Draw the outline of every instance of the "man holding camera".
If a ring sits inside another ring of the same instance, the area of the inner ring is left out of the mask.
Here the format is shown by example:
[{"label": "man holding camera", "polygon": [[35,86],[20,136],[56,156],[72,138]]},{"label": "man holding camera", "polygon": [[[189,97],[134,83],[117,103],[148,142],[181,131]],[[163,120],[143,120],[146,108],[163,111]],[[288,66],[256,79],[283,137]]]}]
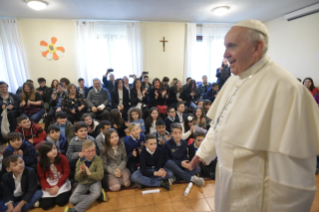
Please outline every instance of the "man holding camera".
[{"label": "man holding camera", "polygon": [[230,68],[228,64],[227,59],[224,58],[222,62],[222,66],[219,68],[218,68],[216,72],[217,82],[219,85],[219,89],[220,91],[222,87],[227,80],[230,76],[231,75]]}]

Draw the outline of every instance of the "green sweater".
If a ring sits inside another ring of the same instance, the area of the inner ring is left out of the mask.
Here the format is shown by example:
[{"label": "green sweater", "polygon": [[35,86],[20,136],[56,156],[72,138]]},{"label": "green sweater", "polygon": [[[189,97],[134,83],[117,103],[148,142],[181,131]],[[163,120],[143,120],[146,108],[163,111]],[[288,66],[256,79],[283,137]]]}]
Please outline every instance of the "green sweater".
[{"label": "green sweater", "polygon": [[100,180],[104,177],[103,160],[96,155],[95,155],[93,159],[92,158],[92,163],[89,169],[91,173],[91,175],[89,176],[87,175],[85,170],[81,173],[79,173],[80,167],[81,165],[85,164],[85,156],[78,159],[76,166],[76,170],[75,179],[80,182],[78,183],[85,184],[90,184]]}]

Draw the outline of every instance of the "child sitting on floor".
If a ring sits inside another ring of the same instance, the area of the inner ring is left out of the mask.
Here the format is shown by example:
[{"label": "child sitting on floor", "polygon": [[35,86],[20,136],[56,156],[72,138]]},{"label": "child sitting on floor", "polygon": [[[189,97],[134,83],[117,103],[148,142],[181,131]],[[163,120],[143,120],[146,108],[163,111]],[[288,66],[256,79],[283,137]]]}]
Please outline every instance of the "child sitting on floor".
[{"label": "child sitting on floor", "polygon": [[46,140],[54,143],[59,153],[60,152],[62,153],[60,154],[66,155],[66,152],[68,148],[68,142],[66,138],[62,133],[61,135],[60,128],[56,125],[54,124],[49,126],[47,131],[48,131],[47,135],[48,135]]},{"label": "child sitting on floor", "polygon": [[[69,200],[71,204],[76,206],[73,208],[66,207],[64,211],[67,212],[82,212],[86,211],[89,206],[96,200],[106,201],[107,199],[104,189],[102,188],[101,181],[104,176],[103,164],[103,160],[96,155],[96,147],[95,143],[91,140],[85,140],[82,145],[82,156],[78,160],[76,166],[76,171],[75,178],[79,183]],[[90,194],[87,194],[87,191],[90,191]]]},{"label": "child sitting on floor", "polygon": [[[170,190],[170,183],[167,181],[174,178],[174,174],[168,169],[164,167],[165,163],[164,154],[162,148],[157,147],[157,142],[155,136],[151,135],[147,135],[146,140],[144,146],[140,155],[140,169],[134,172],[131,177],[132,181],[139,184],[139,188],[141,189],[145,186],[153,187],[157,187],[161,186],[167,190]],[[170,180],[171,182],[174,180]]]},{"label": "child sitting on floor", "polygon": [[128,114],[129,123],[136,123],[140,128],[142,133],[146,132],[145,131],[145,126],[143,118],[142,120],[143,113],[142,115],[142,110],[136,107],[133,107],[129,109]]},{"label": "child sitting on floor", "polygon": [[105,140],[105,134],[107,130],[111,128],[111,122],[110,122],[106,120],[102,120],[99,125],[99,128],[100,132],[96,138],[96,142],[98,146],[98,147],[100,150],[100,155],[104,146]]},{"label": "child sitting on floor", "polygon": [[115,129],[108,129],[105,134],[105,142],[103,150],[101,154],[101,158],[103,159],[105,176],[104,177],[105,184],[110,190],[115,191],[119,191],[122,185],[126,187],[130,186],[131,182],[130,181],[130,177],[131,173],[126,167],[127,160],[127,156],[125,147],[124,143],[119,140],[119,136]]}]

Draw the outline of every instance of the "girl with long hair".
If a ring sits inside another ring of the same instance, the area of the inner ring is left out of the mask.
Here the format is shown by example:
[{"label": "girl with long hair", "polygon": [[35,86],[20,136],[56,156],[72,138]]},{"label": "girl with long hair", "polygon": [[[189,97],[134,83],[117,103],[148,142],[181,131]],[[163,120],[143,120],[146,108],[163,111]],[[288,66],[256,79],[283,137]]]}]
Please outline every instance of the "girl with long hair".
[{"label": "girl with long hair", "polygon": [[111,191],[116,191],[120,190],[122,185],[126,187],[130,186],[131,183],[130,178],[131,172],[126,168],[126,164],[128,159],[124,143],[119,140],[118,134],[116,130],[111,128],[106,131],[105,135],[105,139],[104,148],[102,152],[101,158],[103,159],[103,163],[105,175],[104,178],[105,183]]},{"label": "girl with long hair", "polygon": [[145,123],[145,135],[150,134],[154,134],[156,131],[156,122],[162,118],[159,116],[159,112],[157,108],[156,107],[152,107],[150,110],[149,115],[146,120]]},{"label": "girl with long hair", "polygon": [[116,129],[120,138],[124,138],[126,135],[127,127],[125,122],[123,118],[122,119],[122,114],[118,109],[115,109],[111,110],[111,123],[113,128]]},{"label": "girl with long hair", "polygon": [[313,96],[318,92],[318,88],[315,87],[313,82],[312,78],[308,77],[304,79],[303,84],[312,94]]},{"label": "girl with long hair", "polygon": [[115,109],[115,108],[119,109],[124,116],[123,115],[124,120],[127,120],[127,112],[129,108],[129,104],[130,100],[129,98],[129,94],[128,90],[124,87],[124,82],[122,79],[118,79],[115,81],[115,85],[113,91],[111,92],[112,108]]},{"label": "girl with long hair", "polygon": [[40,159],[37,168],[38,177],[43,191],[43,195],[40,201],[40,206],[43,210],[47,210],[55,206],[56,204],[61,207],[66,205],[71,195],[71,184],[68,178],[70,174],[70,168],[69,163],[66,157],[59,153],[55,145],[51,142],[47,141],[47,142],[42,143],[39,149]]},{"label": "girl with long hair", "polygon": [[21,96],[20,97],[20,103],[21,113],[27,115],[31,121],[38,123],[42,116],[45,112],[43,102],[42,96],[35,90],[33,84],[27,82],[23,84],[23,92]]}]

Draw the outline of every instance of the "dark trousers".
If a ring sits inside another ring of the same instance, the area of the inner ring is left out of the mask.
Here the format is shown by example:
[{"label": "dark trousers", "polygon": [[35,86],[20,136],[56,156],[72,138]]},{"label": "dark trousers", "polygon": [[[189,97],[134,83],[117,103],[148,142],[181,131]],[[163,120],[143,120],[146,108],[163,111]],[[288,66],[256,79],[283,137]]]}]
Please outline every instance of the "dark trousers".
[{"label": "dark trousers", "polygon": [[110,120],[110,111],[109,113],[108,109],[105,108],[105,109],[101,111],[97,111],[96,113],[92,112],[92,111],[88,113],[92,116],[92,118],[96,119],[105,120]]},{"label": "dark trousers", "polygon": [[68,117],[67,117],[69,121],[70,121],[73,125],[75,121],[81,121],[82,116],[85,112],[83,110],[81,111],[77,111],[76,114],[70,113],[68,113]]},{"label": "dark trousers", "polygon": [[200,171],[201,176],[208,177],[213,177],[216,175],[214,174],[215,172],[217,161],[217,159],[216,159],[213,161],[208,165],[206,165],[208,166],[204,165],[201,161],[199,165],[200,165],[201,173]]},{"label": "dark trousers", "polygon": [[65,192],[55,197],[49,198],[42,198],[40,201],[40,206],[43,210],[47,210],[57,205],[60,207],[65,206],[69,201],[70,195],[71,197],[72,190]]},{"label": "dark trousers", "polygon": [[196,175],[200,172],[200,168],[196,166],[195,167],[193,170],[189,170],[182,167],[178,165],[173,161],[172,160],[168,160],[165,165],[165,167],[172,171],[176,177],[177,180],[182,180],[180,179],[187,181],[185,182],[190,182],[192,176]]},{"label": "dark trousers", "polygon": [[45,121],[45,130],[47,133],[47,130],[53,120],[53,119],[55,115],[55,109],[52,107],[50,107],[50,109],[48,113],[47,114]]},{"label": "dark trousers", "polygon": [[14,110],[8,110],[7,116],[9,121],[10,127],[10,132],[14,132],[17,126],[17,118],[19,114],[19,112]]}]

